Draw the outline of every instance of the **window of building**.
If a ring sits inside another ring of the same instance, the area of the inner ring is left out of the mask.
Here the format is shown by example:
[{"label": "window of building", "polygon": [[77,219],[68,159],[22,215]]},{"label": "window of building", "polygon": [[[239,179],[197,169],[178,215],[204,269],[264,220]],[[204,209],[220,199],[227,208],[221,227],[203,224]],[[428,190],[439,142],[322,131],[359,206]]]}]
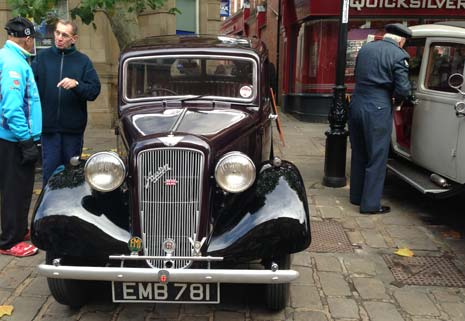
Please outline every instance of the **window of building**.
[{"label": "window of building", "polygon": [[176,34],[180,35],[189,34],[194,34],[198,33],[197,26],[197,0],[176,0],[176,7],[181,11],[181,15],[177,15],[176,20]]},{"label": "window of building", "polygon": [[36,48],[40,49],[43,48],[47,48],[53,45],[54,38],[53,34],[55,26],[57,20],[62,19],[69,20],[68,9],[68,0],[58,0],[56,4],[48,13],[46,18],[35,27],[38,32],[35,38],[36,44]]}]

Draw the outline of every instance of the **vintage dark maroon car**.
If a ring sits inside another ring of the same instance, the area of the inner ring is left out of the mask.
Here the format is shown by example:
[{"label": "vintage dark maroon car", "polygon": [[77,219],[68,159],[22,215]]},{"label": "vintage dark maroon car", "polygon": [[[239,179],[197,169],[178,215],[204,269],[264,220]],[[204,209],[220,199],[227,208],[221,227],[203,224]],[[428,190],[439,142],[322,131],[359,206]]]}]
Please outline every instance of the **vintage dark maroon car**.
[{"label": "vintage dark maroon car", "polygon": [[[273,156],[272,127],[275,118],[269,93],[270,79],[266,47],[256,40],[217,36],[149,37],[126,48],[120,57],[118,102],[117,152],[99,152],[85,160],[74,159],[62,170],[54,174],[41,194],[32,223],[32,242],[46,252],[46,263],[39,266],[39,272],[47,277],[50,291],[58,302],[75,307],[83,305],[87,300],[91,281],[111,281],[113,302],[141,302],[220,303],[220,283],[266,283],[266,305],[273,310],[282,309],[287,303],[290,282],[299,276],[298,272],[290,269],[290,254],[306,249],[311,242],[309,212],[305,188],[299,170],[291,163]],[[244,268],[242,262],[262,262],[264,269]]]}]

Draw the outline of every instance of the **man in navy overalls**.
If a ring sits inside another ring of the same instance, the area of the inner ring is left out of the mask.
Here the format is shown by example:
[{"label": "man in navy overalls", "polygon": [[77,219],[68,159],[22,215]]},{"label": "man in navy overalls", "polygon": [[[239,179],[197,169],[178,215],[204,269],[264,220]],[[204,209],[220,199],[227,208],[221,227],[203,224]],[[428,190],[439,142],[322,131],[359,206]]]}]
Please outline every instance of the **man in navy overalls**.
[{"label": "man in navy overalls", "polygon": [[350,198],[351,203],[360,206],[360,214],[383,214],[390,212],[390,207],[381,205],[381,198],[383,190],[392,129],[392,107],[393,99],[402,100],[409,97],[411,88],[408,78],[408,53],[402,49],[405,39],[411,37],[411,31],[406,27],[400,24],[391,24],[384,27],[387,32],[382,40],[367,43],[360,50],[357,57],[355,72],[356,83],[349,107],[349,124],[350,140],[352,151],[351,161]]}]

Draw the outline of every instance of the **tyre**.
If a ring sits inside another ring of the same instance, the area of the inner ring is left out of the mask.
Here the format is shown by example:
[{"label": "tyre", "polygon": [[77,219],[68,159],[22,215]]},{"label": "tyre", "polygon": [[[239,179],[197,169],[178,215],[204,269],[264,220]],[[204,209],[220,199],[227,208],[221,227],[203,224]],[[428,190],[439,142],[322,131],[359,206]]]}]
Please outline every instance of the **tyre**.
[{"label": "tyre", "polygon": [[[67,279],[63,279],[47,278],[47,282],[51,293],[57,302],[66,305],[70,306],[72,308],[79,308],[86,304],[90,296],[89,287],[90,282],[88,281]],[[52,252],[46,252],[46,264],[51,264],[56,257]]]},{"label": "tyre", "polygon": [[[265,294],[266,304],[267,308],[273,311],[277,311],[281,310],[285,308],[288,302],[289,297],[289,293],[290,283],[282,283],[280,284],[266,284]],[[285,270],[290,268],[290,253],[279,258],[272,260],[279,265],[279,269]],[[271,268],[271,261],[264,266],[267,268]]]}]

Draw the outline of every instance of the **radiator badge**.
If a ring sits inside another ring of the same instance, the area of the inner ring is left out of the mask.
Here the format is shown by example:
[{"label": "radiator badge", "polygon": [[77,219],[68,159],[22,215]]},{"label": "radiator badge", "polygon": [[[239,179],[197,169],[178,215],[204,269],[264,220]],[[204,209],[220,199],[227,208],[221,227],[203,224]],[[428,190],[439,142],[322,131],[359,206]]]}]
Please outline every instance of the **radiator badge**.
[{"label": "radiator badge", "polygon": [[155,173],[149,172],[148,175],[145,179],[146,183],[145,185],[145,189],[148,189],[150,184],[151,183],[155,183],[165,174],[172,169],[170,167],[168,164],[166,164],[162,166],[158,168],[158,169]]},{"label": "radiator badge", "polygon": [[129,240],[128,245],[129,249],[132,253],[136,252],[135,253],[139,252],[142,248],[142,239],[138,237],[133,237]]}]

